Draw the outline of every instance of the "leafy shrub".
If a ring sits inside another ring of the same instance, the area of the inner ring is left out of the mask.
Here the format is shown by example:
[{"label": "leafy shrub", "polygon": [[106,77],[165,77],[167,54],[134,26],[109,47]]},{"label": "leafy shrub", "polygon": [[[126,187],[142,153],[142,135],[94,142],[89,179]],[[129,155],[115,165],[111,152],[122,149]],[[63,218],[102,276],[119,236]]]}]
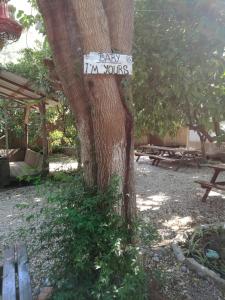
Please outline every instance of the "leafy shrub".
[{"label": "leafy shrub", "polygon": [[[70,133],[72,133],[75,131],[72,127],[71,131],[68,125],[67,131],[65,133],[62,131],[57,129],[49,133],[50,141],[50,145],[52,149],[52,152],[59,153],[61,152],[63,147],[66,146],[74,146],[75,142],[75,140],[72,140],[70,136]],[[73,134],[76,136],[76,133]]]},{"label": "leafy shrub", "polygon": [[[214,226],[207,228],[198,228],[193,232],[189,234],[185,243],[181,245],[183,249],[185,256],[194,258],[196,260],[201,264],[214,271],[218,273],[224,280],[225,278],[225,231],[222,225],[220,227],[219,225],[214,227]],[[207,251],[214,251],[212,256],[207,255]],[[215,254],[219,256],[214,256]]]},{"label": "leafy shrub", "polygon": [[55,130],[51,132],[50,131],[49,135],[51,143],[51,148],[52,146],[53,151],[55,151],[59,150],[62,145],[63,136],[63,132],[59,130]]},{"label": "leafy shrub", "polygon": [[95,189],[90,189],[86,188],[81,177],[76,175],[69,180],[64,177],[61,184],[59,183],[60,177],[55,178],[54,184],[58,181],[58,189],[55,193],[50,187],[51,194],[48,198],[48,205],[42,210],[40,219],[44,220],[39,235],[39,239],[42,245],[51,250],[51,257],[54,262],[51,272],[51,276],[50,280],[54,283],[55,289],[53,299],[61,300],[75,300],[101,299],[108,300],[112,299],[131,300],[142,300],[147,299],[145,274],[138,262],[138,252],[136,248],[129,244],[131,231],[127,227],[122,218],[116,214],[115,209],[120,199],[117,187],[117,180],[114,180],[106,192],[100,193]]}]

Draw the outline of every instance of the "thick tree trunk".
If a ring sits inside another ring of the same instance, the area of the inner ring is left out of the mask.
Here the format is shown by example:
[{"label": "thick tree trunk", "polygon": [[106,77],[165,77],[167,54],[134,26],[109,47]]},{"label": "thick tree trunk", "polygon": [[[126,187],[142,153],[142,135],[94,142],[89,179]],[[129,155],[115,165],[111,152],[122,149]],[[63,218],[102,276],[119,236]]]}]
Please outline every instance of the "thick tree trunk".
[{"label": "thick tree trunk", "polygon": [[120,205],[119,210],[129,223],[135,215],[136,209],[133,176],[133,120],[127,104],[131,93],[122,89],[122,81],[127,79],[122,76],[104,75],[83,75],[83,55],[92,52],[111,52],[115,50],[120,53],[131,54],[133,30],[133,0],[63,0],[54,0],[50,1],[38,0],[39,7],[43,15],[50,44],[52,48],[57,72],[66,95],[75,114],[81,145],[81,154],[86,184],[91,185],[97,184],[98,188],[102,190],[106,188],[114,174],[121,178],[121,192],[123,196],[123,200]]}]

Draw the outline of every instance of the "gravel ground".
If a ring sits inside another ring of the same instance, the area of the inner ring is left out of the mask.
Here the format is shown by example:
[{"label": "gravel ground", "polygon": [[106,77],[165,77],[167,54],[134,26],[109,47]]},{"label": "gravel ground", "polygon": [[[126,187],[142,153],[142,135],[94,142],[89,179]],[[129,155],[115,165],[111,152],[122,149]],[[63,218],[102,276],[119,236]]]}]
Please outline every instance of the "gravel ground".
[{"label": "gravel ground", "polygon": [[[151,285],[167,296],[153,296],[152,300],[162,299],[175,300],[220,300],[225,298],[221,291],[210,281],[201,278],[177,262],[170,248],[171,242],[177,234],[191,229],[200,224],[220,222],[224,221],[225,213],[225,196],[212,191],[206,203],[201,202],[202,189],[193,181],[199,179],[210,179],[212,175],[212,170],[204,168],[198,169],[190,167],[186,168],[182,168],[178,171],[164,167],[155,167],[151,165],[147,159],[142,158],[136,165],[136,179],[137,201],[141,216],[144,221],[155,225],[162,239],[152,247],[144,245],[142,249],[145,263],[148,269],[160,270],[162,287],[158,283]],[[20,187],[0,190],[0,249],[3,249],[4,244],[11,238],[10,234],[20,227],[24,223],[23,216],[32,213],[42,206],[44,201],[34,186]],[[31,271],[34,288],[40,280],[43,284],[45,274],[36,275],[38,274],[35,261],[36,255],[30,253],[31,259]],[[26,208],[21,211],[21,207]]]},{"label": "gravel ground", "polygon": [[[185,231],[190,230],[201,224],[224,222],[225,216],[225,196],[219,193],[211,192],[206,203],[200,201],[203,194],[203,191],[198,184],[194,183],[195,180],[207,180],[211,179],[213,170],[206,168],[199,169],[192,167],[181,168],[178,172],[168,168],[168,166],[160,167],[151,166],[148,159],[141,159],[136,165],[136,181],[137,201],[141,217],[145,222],[154,224],[158,231],[161,237],[161,241],[157,243],[150,249],[146,244],[142,250],[145,255],[145,263],[149,270],[156,269],[160,270],[163,277],[164,287],[161,289],[166,296],[161,299],[178,300],[214,300],[225,299],[225,294],[216,287],[211,281],[200,278],[198,275],[190,271],[184,266],[177,262],[170,247],[171,242],[176,235]],[[223,175],[219,178],[225,179]]]}]

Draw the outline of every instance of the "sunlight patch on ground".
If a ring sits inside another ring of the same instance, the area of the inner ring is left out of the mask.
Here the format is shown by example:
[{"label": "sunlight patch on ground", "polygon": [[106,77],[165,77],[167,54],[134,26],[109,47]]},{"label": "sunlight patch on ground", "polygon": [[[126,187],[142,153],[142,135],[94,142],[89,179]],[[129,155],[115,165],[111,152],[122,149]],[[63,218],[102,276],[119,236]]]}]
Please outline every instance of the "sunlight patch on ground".
[{"label": "sunlight patch on ground", "polygon": [[192,179],[196,180],[201,178],[202,175],[194,175],[196,176],[192,176]]},{"label": "sunlight patch on ground", "polygon": [[34,202],[38,202],[37,203],[44,201],[43,200],[42,198],[36,198],[35,197]]},{"label": "sunlight patch on ground", "polygon": [[141,195],[137,195],[137,205],[140,210],[140,211],[151,210],[159,210],[161,205],[169,199],[170,198],[163,193],[159,193],[159,194],[146,197],[143,198]]},{"label": "sunlight patch on ground", "polygon": [[77,169],[78,165],[79,164],[75,161],[71,161],[73,162],[64,163],[66,162],[50,162],[49,164],[49,168],[50,172],[62,171],[66,171],[73,170]]},{"label": "sunlight patch on ground", "polygon": [[210,191],[209,196],[207,197],[212,197],[219,196],[223,198],[224,199],[225,199],[225,195],[219,192],[214,191]]},{"label": "sunlight patch on ground", "polygon": [[169,220],[165,221],[163,224],[164,226],[169,228],[175,231],[181,230],[183,227],[183,229],[189,227],[194,221],[192,217],[190,216],[183,217],[175,216]]}]

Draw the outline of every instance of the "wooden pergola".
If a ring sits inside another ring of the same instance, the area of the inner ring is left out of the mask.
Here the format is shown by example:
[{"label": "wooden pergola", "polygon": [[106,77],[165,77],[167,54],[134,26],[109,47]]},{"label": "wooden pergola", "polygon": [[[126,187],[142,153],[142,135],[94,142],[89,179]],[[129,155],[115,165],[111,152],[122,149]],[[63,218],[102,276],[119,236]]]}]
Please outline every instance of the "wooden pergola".
[{"label": "wooden pergola", "polygon": [[15,101],[24,111],[24,136],[23,147],[25,150],[28,149],[29,139],[28,125],[29,121],[29,116],[31,109],[39,110],[41,118],[42,142],[43,147],[44,165],[44,169],[48,167],[47,165],[48,147],[47,133],[46,124],[46,108],[50,106],[56,106],[58,103],[57,99],[54,96],[49,98],[43,90],[37,89],[33,83],[29,80],[23,77],[17,75],[8,71],[0,69],[0,98],[10,102]]}]

